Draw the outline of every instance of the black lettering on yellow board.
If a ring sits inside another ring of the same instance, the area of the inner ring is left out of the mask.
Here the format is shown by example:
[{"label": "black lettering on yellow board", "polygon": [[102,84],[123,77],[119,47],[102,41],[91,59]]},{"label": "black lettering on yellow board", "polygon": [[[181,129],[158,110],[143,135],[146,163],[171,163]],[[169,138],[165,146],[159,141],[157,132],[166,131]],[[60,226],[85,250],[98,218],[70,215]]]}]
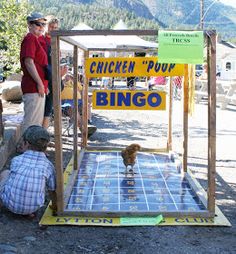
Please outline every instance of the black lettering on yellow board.
[{"label": "black lettering on yellow board", "polygon": [[[56,218],[56,223],[69,223],[74,224],[72,223],[84,224],[88,223],[89,224],[109,224],[109,225],[113,224],[117,224],[118,221],[116,220],[119,218],[87,218],[69,217],[70,218],[64,217],[60,217]],[[174,223],[179,224],[198,224],[196,225],[203,224],[214,224],[214,218],[197,218],[187,217],[183,217],[181,218],[173,218],[173,226],[174,224]],[[129,210],[133,211],[137,210],[137,206],[130,206],[130,208]],[[109,209],[105,206],[102,207],[103,211],[105,211]],[[165,224],[165,222],[169,223],[168,222],[168,220],[166,222],[165,219],[163,219],[162,223]]]},{"label": "black lettering on yellow board", "polygon": [[[72,217],[68,218],[62,217],[58,217],[60,218],[56,218],[56,222],[59,223],[69,223],[67,222],[74,223],[87,223],[92,224],[90,223],[101,224],[113,224],[113,219],[111,218],[108,219],[104,218],[80,218]],[[182,223],[190,224],[195,223],[199,224],[210,223],[214,223],[214,219],[212,218],[189,218],[185,217],[187,218],[176,218],[173,220],[177,223],[184,224]],[[136,206],[132,206],[132,210],[135,210]],[[103,207],[104,209],[105,211],[107,207]],[[162,222],[165,223],[165,221]]]},{"label": "black lettering on yellow board", "polygon": [[175,218],[175,222],[180,223],[214,223],[214,219],[212,218]]},{"label": "black lettering on yellow board", "polygon": [[111,218],[108,219],[104,218],[80,218],[72,217],[68,218],[64,217],[60,217],[56,219],[56,222],[61,223],[69,223],[67,222],[74,223],[72,222],[77,223],[93,223],[100,224],[98,223],[105,224],[111,224],[113,223],[113,219]]},{"label": "black lettering on yellow board", "polygon": [[[166,110],[166,93],[162,91],[129,91],[125,90],[109,91],[93,90],[93,109],[119,110]],[[104,172],[104,174],[108,174],[109,170]]]},{"label": "black lettering on yellow board", "polygon": [[85,66],[85,73],[88,78],[97,77],[130,77],[134,76],[138,77],[163,76],[184,76],[184,65],[182,64],[162,63],[158,63],[158,57],[135,57],[131,58],[127,57],[120,57],[118,58],[90,58],[86,59]]}]

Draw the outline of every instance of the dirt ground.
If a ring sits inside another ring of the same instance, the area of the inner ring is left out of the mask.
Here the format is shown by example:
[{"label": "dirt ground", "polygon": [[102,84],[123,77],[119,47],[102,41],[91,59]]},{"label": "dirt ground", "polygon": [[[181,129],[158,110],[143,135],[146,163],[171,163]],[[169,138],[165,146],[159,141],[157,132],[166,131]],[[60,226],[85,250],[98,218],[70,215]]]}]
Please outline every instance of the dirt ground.
[{"label": "dirt ground", "polygon": [[[46,205],[39,212],[36,219],[30,220],[26,218],[9,213],[4,208],[0,208],[0,254],[18,253],[22,254],[43,253],[73,253],[125,254],[132,253],[182,253],[212,253],[217,254],[236,253],[236,163],[235,154],[236,132],[236,107],[225,110],[217,109],[217,150],[216,203],[231,223],[232,227],[171,226],[159,227],[120,227],[116,228],[106,227],[51,226],[41,229],[38,224]],[[137,142],[144,147],[157,147],[166,143],[167,131],[167,118],[165,112],[117,111],[93,111],[93,122],[98,128],[97,132],[90,138],[89,144],[100,146],[119,146]],[[207,170],[207,106],[202,104],[196,106],[194,115],[189,122],[190,129],[189,134],[189,166],[201,184],[206,188]],[[174,109],[173,133],[174,137],[173,144],[173,149],[181,154],[182,138],[182,115],[180,102],[175,102]],[[72,146],[72,141],[70,137],[64,136],[63,141],[64,166],[65,168],[71,156]],[[50,160],[54,161],[54,148],[49,148]],[[10,158],[5,167],[9,167]]]}]

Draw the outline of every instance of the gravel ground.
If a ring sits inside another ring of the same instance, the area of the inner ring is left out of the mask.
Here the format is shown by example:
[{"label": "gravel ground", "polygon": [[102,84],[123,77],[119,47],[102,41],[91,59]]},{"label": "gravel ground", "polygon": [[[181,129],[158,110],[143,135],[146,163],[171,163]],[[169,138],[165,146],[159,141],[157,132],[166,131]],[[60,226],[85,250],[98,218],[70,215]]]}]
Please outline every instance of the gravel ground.
[{"label": "gravel ground", "polygon": [[[39,228],[38,223],[46,206],[39,211],[38,218],[32,220],[19,216],[14,215],[1,208],[0,219],[0,252],[5,254],[16,253],[28,254],[35,253],[92,253],[107,254],[117,253],[121,254],[136,253],[209,253],[236,253],[236,211],[235,207],[236,189],[236,163],[234,145],[236,141],[236,108],[232,108],[223,111],[217,108],[217,185],[216,196],[217,204],[231,223],[233,227],[203,227],[183,226],[161,227],[127,227],[123,228],[95,227],[51,226],[44,229]],[[145,147],[155,148],[166,144],[167,130],[167,117],[164,112],[122,111],[93,111],[93,122],[98,128],[97,132],[90,138],[89,144],[99,146],[124,146],[131,143],[136,142]],[[202,104],[196,106],[195,113],[189,121],[189,165],[201,184],[206,187],[207,172],[206,168],[207,158],[207,106]],[[173,134],[174,132],[173,149],[181,154],[182,139],[182,122],[181,103],[177,100],[174,105]],[[72,145],[72,139],[64,135],[63,140],[64,167],[66,167],[71,155]],[[49,148],[50,159],[54,162],[54,148]],[[9,167],[9,160],[5,168]]]}]

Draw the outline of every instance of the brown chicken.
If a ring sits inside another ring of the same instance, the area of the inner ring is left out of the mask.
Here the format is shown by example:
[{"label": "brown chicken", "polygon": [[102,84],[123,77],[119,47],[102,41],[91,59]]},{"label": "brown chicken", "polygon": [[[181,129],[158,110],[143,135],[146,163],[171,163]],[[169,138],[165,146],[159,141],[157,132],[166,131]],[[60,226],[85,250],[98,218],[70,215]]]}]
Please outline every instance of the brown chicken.
[{"label": "brown chicken", "polygon": [[127,174],[128,166],[131,166],[130,172],[133,172],[133,166],[134,168],[137,152],[138,151],[140,151],[141,147],[139,144],[131,144],[121,151],[121,155],[123,159],[123,162],[126,167],[126,172]]}]

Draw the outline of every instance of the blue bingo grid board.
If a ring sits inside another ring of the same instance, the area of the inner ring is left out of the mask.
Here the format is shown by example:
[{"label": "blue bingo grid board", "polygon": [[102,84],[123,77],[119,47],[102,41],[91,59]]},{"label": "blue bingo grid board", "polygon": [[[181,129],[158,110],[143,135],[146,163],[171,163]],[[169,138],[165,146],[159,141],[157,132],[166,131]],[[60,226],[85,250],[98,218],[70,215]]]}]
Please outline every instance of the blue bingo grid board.
[{"label": "blue bingo grid board", "polygon": [[116,212],[153,212],[157,211],[170,212],[190,212],[207,211],[207,210],[191,187],[186,178],[182,176],[179,168],[173,160],[168,154],[161,154],[138,152],[134,169],[134,174],[125,174],[125,167],[120,152],[113,151],[111,152],[85,152],[81,164],[79,172],[74,183],[68,203],[66,207],[65,211]]}]

